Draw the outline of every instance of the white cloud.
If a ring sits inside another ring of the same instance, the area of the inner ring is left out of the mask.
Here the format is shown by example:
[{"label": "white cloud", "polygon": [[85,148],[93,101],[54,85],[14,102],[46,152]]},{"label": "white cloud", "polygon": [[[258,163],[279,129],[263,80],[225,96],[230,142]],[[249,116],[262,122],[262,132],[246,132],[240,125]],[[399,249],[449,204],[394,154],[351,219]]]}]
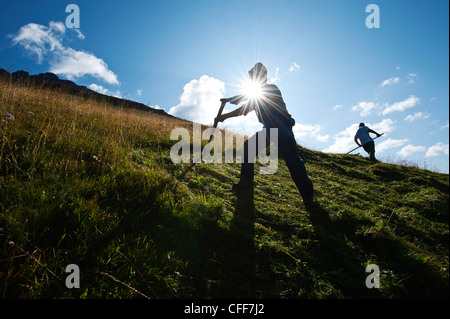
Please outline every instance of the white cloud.
[{"label": "white cloud", "polygon": [[[231,118],[219,124],[220,127],[239,134],[244,135],[250,136],[261,130],[264,126],[259,122],[255,112],[249,112],[246,116],[242,116]],[[230,110],[225,109],[224,114],[229,112]]]},{"label": "white cloud", "polygon": [[411,144],[408,144],[408,145],[404,147],[399,151],[398,150],[397,154],[403,157],[407,157],[415,153],[420,152],[424,152],[426,149],[426,147],[422,146],[415,146]]},{"label": "white cloud", "polygon": [[301,67],[295,62],[293,62],[289,68],[289,71],[292,72],[300,70]]},{"label": "white cloud", "polygon": [[121,98],[121,92],[118,90],[114,92],[107,89],[100,85],[94,83],[90,85],[89,84],[88,88],[99,93],[116,97]]},{"label": "white cloud", "polygon": [[320,134],[322,127],[318,124],[310,125],[312,124],[306,124],[296,123],[292,129],[294,134],[295,139],[299,142],[304,138],[308,136],[314,137],[317,141],[324,142],[328,141],[329,137],[329,135],[324,135]]},{"label": "white cloud", "polygon": [[88,75],[98,78],[110,84],[119,84],[117,77],[113,72],[108,69],[108,65],[101,59],[88,52],[81,51],[77,51],[71,48],[66,48],[65,50],[55,53],[56,59],[50,60],[50,72],[65,76],[69,79],[73,80],[73,79]]},{"label": "white cloud", "polygon": [[387,133],[392,132],[395,128],[394,124],[396,122],[388,118],[387,119],[383,119],[381,122],[370,125],[371,124],[365,124],[368,126],[372,129],[376,131],[381,134],[382,133]]},{"label": "white cloud", "polygon": [[389,149],[400,147],[410,141],[407,139],[396,139],[388,138],[388,139],[380,143],[376,146],[376,151],[379,152],[383,152]]},{"label": "white cloud", "polygon": [[410,95],[408,98],[400,102],[397,102],[391,105],[388,105],[382,112],[383,115],[385,115],[392,112],[399,111],[403,111],[406,109],[414,107],[416,104],[420,103],[420,99],[414,95]]},{"label": "white cloud", "polygon": [[28,53],[37,55],[38,63],[42,63],[45,54],[49,51],[62,50],[61,40],[65,32],[65,27],[63,23],[59,22],[54,22],[50,22],[48,27],[33,23],[30,23],[21,27],[17,35],[11,36],[14,45],[22,45]]},{"label": "white cloud", "polygon": [[358,128],[359,123],[356,123],[351,125],[344,130],[334,135],[334,143],[325,149],[324,148],[323,152],[334,153],[344,153],[355,147],[354,136],[355,135]]},{"label": "white cloud", "polygon": [[381,104],[373,102],[367,102],[363,101],[361,102],[360,102],[356,105],[352,107],[352,110],[355,111],[360,111],[360,116],[366,116],[372,114],[372,111],[379,108]]},{"label": "white cloud", "polygon": [[137,89],[136,92],[137,96],[141,96],[143,92],[143,90],[141,89]]},{"label": "white cloud", "polygon": [[384,107],[380,114],[385,115],[397,111],[403,111],[409,108],[411,108],[420,103],[420,98],[419,98],[411,94],[408,98],[402,101],[398,102],[392,104],[386,103],[381,104],[377,102],[365,102],[367,101],[358,102],[358,104],[353,106],[352,109],[354,111],[360,111],[360,116],[364,116],[371,115],[373,111],[379,110]]},{"label": "white cloud", "polygon": [[212,124],[220,106],[220,98],[224,97],[225,90],[225,86],[224,82],[204,74],[199,80],[194,79],[184,86],[182,95],[180,97],[180,103],[169,110],[169,114],[182,118],[207,125]]},{"label": "white cloud", "polygon": [[278,66],[275,70],[275,73],[273,77],[270,77],[270,81],[268,82],[275,84],[280,82],[281,80],[279,76],[279,70]]},{"label": "white cloud", "polygon": [[107,94],[109,91],[109,90],[100,85],[98,85],[94,83],[90,85],[89,84],[88,88],[99,93],[103,94]]},{"label": "white cloud", "polygon": [[408,79],[408,83],[412,83],[410,84],[414,83],[414,79],[417,75],[418,74],[410,73],[404,78]]},{"label": "white cloud", "polygon": [[449,155],[449,144],[444,144],[441,142],[439,142],[432,146],[428,148],[428,149],[425,155],[427,157],[439,156],[442,153],[446,155]]},{"label": "white cloud", "polygon": [[[22,26],[16,35],[11,36],[14,45],[20,45],[29,53],[37,57],[39,64],[45,59],[49,59],[50,71],[56,74],[65,76],[71,80],[86,75],[94,76],[110,84],[119,84],[116,74],[109,70],[108,66],[103,60],[88,52],[75,50],[62,44],[66,29],[63,23],[51,21],[48,27],[33,23]],[[84,39],[84,35],[77,29],[78,38]]]},{"label": "white cloud", "polygon": [[77,37],[82,40],[86,39],[85,38],[84,34],[78,29],[76,28],[71,28],[71,30],[73,30],[77,33]]},{"label": "white cloud", "polygon": [[390,78],[385,80],[379,85],[382,87],[386,86],[387,85],[391,85],[399,82],[399,77],[392,77]]},{"label": "white cloud", "polygon": [[[359,126],[359,123],[354,123],[348,127],[344,130],[334,135],[334,143],[328,147],[323,150],[323,152],[334,153],[344,153],[355,147],[354,137]],[[381,134],[382,133],[387,133],[391,132],[395,129],[394,124],[395,122],[390,119],[384,119],[380,122],[374,124],[366,123],[366,127],[367,126]]]},{"label": "white cloud", "polygon": [[412,115],[411,114],[407,116],[404,120],[404,121],[408,121],[411,122],[417,119],[423,118],[424,119],[429,118],[430,115],[425,113],[419,112],[417,112]]},{"label": "white cloud", "polygon": [[340,104],[336,105],[333,107],[333,110],[338,110],[336,109],[342,108],[342,105]]}]

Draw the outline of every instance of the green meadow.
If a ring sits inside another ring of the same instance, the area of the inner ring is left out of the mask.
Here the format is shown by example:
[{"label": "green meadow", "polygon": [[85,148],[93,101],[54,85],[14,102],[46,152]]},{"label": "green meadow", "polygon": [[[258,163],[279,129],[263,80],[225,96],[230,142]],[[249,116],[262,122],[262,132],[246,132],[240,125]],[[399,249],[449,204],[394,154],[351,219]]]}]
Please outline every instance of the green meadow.
[{"label": "green meadow", "polygon": [[[240,164],[172,163],[169,149],[177,142],[170,140],[170,133],[176,126],[192,130],[192,123],[164,115],[114,105],[85,95],[73,95],[58,89],[47,89],[26,83],[14,84],[4,79],[0,81],[0,111],[2,115],[0,130],[0,298],[7,298],[376,298],[449,298],[449,176],[403,164],[372,163],[360,155],[327,154],[297,146],[317,192],[313,205],[304,204],[282,159],[274,175],[256,174],[254,189],[234,193],[230,185],[239,179]],[[65,267],[74,263],[80,267],[80,288],[67,289]],[[365,286],[368,264],[377,264],[380,270],[380,287],[370,289]],[[5,113],[13,114],[14,120],[3,117]]]}]

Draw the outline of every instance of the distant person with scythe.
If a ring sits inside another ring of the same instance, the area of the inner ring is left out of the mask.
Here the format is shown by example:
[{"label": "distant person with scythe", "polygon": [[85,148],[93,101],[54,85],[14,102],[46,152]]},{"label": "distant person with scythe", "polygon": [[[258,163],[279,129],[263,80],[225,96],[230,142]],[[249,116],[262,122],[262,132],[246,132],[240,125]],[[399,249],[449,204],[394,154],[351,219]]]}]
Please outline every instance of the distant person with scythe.
[{"label": "distant person with scythe", "polygon": [[[224,115],[220,114],[215,118],[215,123],[225,121],[226,119],[242,115],[247,115],[250,111],[255,111],[259,122],[263,124],[266,131],[266,142],[269,143],[269,136],[270,128],[278,128],[278,151],[284,159],[292,177],[302,197],[305,202],[312,202],[314,193],[313,185],[308,175],[303,161],[299,155],[292,128],[296,122],[288,112],[280,91],[276,85],[267,83],[267,70],[263,64],[258,63],[248,72],[250,80],[250,96],[246,95],[240,95],[230,98],[221,99],[223,105],[227,102],[237,105],[243,101],[248,102],[236,110]],[[257,143],[260,131],[244,142],[243,152],[244,160],[241,164],[241,176],[239,181],[233,185],[233,189],[244,189],[249,187],[253,187],[254,175],[254,163],[251,163],[248,158],[249,150],[249,141],[252,140]]]},{"label": "distant person with scythe", "polygon": [[[376,134],[377,138],[381,136],[383,134],[380,134],[374,131],[368,127],[363,123],[359,123],[359,128],[357,131],[355,135],[354,140],[358,147],[363,147],[364,149],[369,155],[370,160],[374,162],[378,162],[377,161],[375,157],[375,146],[374,139],[368,134],[371,133]],[[358,142],[358,138],[359,140],[361,142]]]}]

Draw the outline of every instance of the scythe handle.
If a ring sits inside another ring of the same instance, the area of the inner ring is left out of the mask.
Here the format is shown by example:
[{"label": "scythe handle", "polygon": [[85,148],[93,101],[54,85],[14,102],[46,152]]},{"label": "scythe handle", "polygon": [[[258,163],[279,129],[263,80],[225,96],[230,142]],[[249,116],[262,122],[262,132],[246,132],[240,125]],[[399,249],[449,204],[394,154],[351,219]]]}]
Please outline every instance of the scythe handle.
[{"label": "scythe handle", "polygon": [[[359,146],[355,148],[346,153],[346,155],[349,154],[355,150],[363,146]],[[373,139],[373,140],[377,139],[377,138],[382,136],[384,133],[381,133],[380,136],[378,136],[374,138]]]},{"label": "scythe handle", "polygon": [[[224,100],[225,101],[221,101],[221,105],[219,109],[218,113],[214,121],[214,123],[213,128],[217,128],[218,122],[217,118],[222,115],[223,110],[225,105],[226,105],[227,102]],[[210,136],[210,142],[211,140],[213,135]]]}]

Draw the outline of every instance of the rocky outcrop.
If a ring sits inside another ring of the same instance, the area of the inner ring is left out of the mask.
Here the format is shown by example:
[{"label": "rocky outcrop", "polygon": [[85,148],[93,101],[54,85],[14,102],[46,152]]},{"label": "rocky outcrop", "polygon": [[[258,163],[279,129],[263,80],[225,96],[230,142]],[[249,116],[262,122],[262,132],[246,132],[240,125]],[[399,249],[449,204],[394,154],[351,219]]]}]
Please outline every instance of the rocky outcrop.
[{"label": "rocky outcrop", "polygon": [[107,95],[96,92],[84,86],[80,86],[73,82],[68,80],[61,79],[55,74],[48,72],[35,75],[30,75],[28,72],[20,70],[12,73],[0,68],[0,77],[10,81],[19,83],[19,82],[46,88],[59,89],[62,91],[74,94],[80,94],[99,101],[105,102],[112,105],[121,107],[137,109],[153,113],[164,115],[173,118],[173,116],[168,114],[163,110],[159,109],[155,109],[141,103],[136,102]]}]

